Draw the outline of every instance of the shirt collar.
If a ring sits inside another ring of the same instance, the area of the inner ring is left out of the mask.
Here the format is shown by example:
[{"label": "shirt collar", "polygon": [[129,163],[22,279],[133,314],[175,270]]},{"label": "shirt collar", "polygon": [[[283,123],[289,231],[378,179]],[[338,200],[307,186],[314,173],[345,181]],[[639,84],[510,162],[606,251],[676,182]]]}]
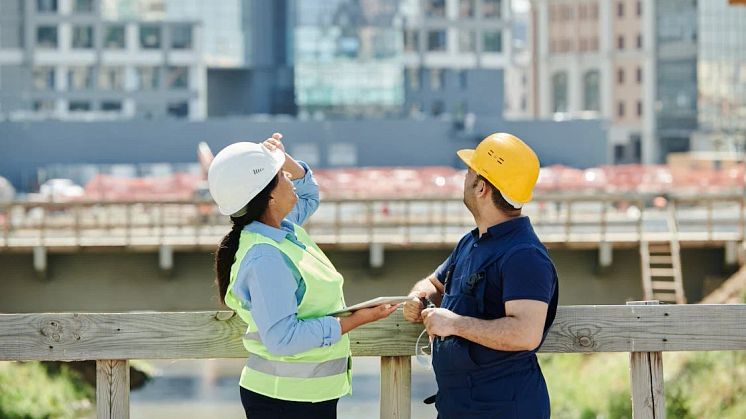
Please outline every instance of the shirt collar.
[{"label": "shirt collar", "polygon": [[293,224],[285,220],[281,221],[281,228],[276,228],[265,224],[259,221],[254,221],[244,227],[244,230],[250,232],[260,234],[273,240],[279,243],[289,235],[294,239],[296,238],[294,231]]},{"label": "shirt collar", "polygon": [[[484,236],[487,237],[499,238],[512,232],[515,230],[525,228],[530,225],[530,221],[528,217],[524,216],[515,218],[499,223],[488,228]],[[479,229],[475,228],[470,232],[475,240],[479,240]]]}]

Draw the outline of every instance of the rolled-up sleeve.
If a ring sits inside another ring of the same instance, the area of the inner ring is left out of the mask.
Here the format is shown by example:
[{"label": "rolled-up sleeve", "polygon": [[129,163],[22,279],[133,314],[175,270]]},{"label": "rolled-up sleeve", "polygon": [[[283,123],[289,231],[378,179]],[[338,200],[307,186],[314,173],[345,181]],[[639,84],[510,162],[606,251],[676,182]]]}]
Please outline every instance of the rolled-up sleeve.
[{"label": "rolled-up sleeve", "polygon": [[294,186],[299,199],[286,218],[288,220],[295,224],[302,225],[317,209],[319,205],[319,192],[318,185],[309,166],[304,162],[300,161],[298,162],[305,170],[305,175],[301,178],[293,181]]},{"label": "rolled-up sleeve", "polygon": [[278,355],[290,355],[300,353],[318,347],[329,346],[339,341],[341,336],[341,327],[336,318],[329,316],[302,320],[297,318],[298,304],[296,298],[297,283],[280,250],[268,245],[255,245],[242,261],[234,287],[234,293],[250,311],[255,322],[262,342],[271,353]]}]

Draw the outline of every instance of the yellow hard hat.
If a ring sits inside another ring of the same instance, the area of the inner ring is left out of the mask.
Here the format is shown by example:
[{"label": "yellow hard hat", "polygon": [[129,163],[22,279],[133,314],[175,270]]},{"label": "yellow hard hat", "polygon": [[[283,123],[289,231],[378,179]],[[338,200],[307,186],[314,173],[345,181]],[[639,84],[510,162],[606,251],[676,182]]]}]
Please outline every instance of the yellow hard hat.
[{"label": "yellow hard hat", "polygon": [[486,137],[477,145],[476,149],[462,149],[456,153],[473,171],[482,176],[500,191],[504,198],[515,207],[519,207],[531,200],[534,187],[538,179],[540,166],[539,159],[531,148],[520,139],[510,134],[504,133],[495,133]]}]

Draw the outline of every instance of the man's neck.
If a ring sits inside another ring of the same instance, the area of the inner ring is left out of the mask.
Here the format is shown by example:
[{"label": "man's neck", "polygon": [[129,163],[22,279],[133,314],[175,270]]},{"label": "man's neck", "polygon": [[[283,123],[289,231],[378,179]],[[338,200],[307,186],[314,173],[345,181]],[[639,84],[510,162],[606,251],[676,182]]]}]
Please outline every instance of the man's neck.
[{"label": "man's neck", "polygon": [[495,209],[494,211],[489,211],[485,214],[480,213],[480,216],[475,217],[476,224],[479,231],[479,235],[480,237],[487,232],[488,228],[501,223],[520,217],[520,213],[517,215],[508,215],[500,211]]}]

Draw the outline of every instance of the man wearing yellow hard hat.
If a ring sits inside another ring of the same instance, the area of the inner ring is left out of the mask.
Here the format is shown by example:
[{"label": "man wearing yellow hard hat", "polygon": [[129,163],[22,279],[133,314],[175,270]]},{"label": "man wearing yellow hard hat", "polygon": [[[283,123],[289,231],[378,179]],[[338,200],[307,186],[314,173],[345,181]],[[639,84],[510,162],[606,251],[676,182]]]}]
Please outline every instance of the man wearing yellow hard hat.
[{"label": "man wearing yellow hard hat", "polygon": [[558,280],[555,268],[546,250],[534,232],[529,219],[521,214],[521,207],[531,200],[539,172],[539,160],[531,148],[515,136],[504,133],[496,133],[487,137],[473,150],[459,150],[458,155],[468,167],[464,185],[464,203],[474,217],[476,228],[464,235],[448,258],[429,277],[417,282],[410,294],[413,298],[404,305],[404,317],[411,322],[423,322],[433,341],[432,360],[439,391],[434,399],[440,419],[461,418],[550,418],[550,406],[547,388],[536,357],[536,353],[555,317],[558,299]]}]

